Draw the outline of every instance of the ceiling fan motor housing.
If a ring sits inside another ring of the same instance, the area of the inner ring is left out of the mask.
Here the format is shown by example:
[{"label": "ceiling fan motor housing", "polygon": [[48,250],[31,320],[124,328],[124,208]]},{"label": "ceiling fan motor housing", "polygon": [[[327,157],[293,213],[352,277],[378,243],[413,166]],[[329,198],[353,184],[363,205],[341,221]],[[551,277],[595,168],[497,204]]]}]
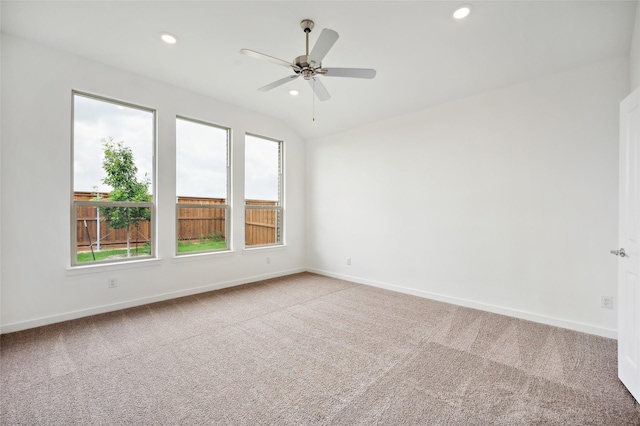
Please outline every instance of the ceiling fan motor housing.
[{"label": "ceiling fan motor housing", "polygon": [[316,74],[316,69],[319,69],[320,67],[314,69],[315,63],[308,63],[308,55],[301,55],[294,59],[293,64],[300,68],[294,72],[299,74],[308,80]]}]

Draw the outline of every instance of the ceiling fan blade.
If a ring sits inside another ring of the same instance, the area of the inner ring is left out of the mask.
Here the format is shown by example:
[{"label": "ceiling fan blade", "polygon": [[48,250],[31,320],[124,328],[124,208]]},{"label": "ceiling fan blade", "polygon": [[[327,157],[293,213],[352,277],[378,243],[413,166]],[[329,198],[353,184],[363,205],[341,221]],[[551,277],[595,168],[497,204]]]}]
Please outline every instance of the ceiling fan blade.
[{"label": "ceiling fan blade", "polygon": [[257,90],[262,91],[267,91],[284,84],[288,82],[298,78],[300,74],[294,74],[281,79],[262,87]]},{"label": "ceiling fan blade", "polygon": [[351,68],[326,68],[320,71],[322,75],[329,77],[341,77],[358,78],[371,79],[376,76],[376,71],[373,69]]},{"label": "ceiling fan blade", "polygon": [[325,87],[322,83],[319,78],[315,77],[311,77],[308,81],[313,90],[320,101],[325,101],[330,99],[330,95]]},{"label": "ceiling fan blade", "polygon": [[309,63],[314,63],[319,66],[325,56],[337,40],[339,36],[337,32],[324,28],[309,55]]},{"label": "ceiling fan blade", "polygon": [[263,60],[279,65],[299,71],[300,69],[299,67],[289,62],[267,55],[247,49],[241,49],[239,53],[258,59]]}]

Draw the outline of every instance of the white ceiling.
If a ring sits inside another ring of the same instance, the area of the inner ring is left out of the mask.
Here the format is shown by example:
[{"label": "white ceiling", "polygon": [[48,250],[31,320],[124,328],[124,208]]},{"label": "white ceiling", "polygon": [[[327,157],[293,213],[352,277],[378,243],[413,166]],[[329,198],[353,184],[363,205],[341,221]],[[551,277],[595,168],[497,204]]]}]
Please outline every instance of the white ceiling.
[{"label": "white ceiling", "polygon": [[[147,77],[174,85],[281,119],[305,138],[313,138],[349,129],[373,121],[398,115],[605,59],[629,54],[636,5],[636,1],[372,1],[255,1],[153,1],[141,2],[119,1],[102,2],[94,1],[5,1],[1,3],[2,32],[46,44]],[[265,93],[256,89],[288,75],[288,69],[239,54],[240,48],[247,48],[289,61],[305,53],[304,35],[298,23],[305,18],[313,19],[316,25],[311,35],[311,47],[323,28],[331,28],[341,35],[322,63],[326,67],[351,67],[376,68],[377,76],[372,80],[321,77],[332,98],[325,102],[314,101],[316,122],[312,121],[314,104],[311,88],[302,78]],[[450,15],[455,6],[462,3],[473,4],[472,14],[465,21],[454,21]],[[168,46],[160,41],[159,35],[163,30],[178,36],[178,45]],[[293,87],[302,93],[294,98],[287,93]]]}]

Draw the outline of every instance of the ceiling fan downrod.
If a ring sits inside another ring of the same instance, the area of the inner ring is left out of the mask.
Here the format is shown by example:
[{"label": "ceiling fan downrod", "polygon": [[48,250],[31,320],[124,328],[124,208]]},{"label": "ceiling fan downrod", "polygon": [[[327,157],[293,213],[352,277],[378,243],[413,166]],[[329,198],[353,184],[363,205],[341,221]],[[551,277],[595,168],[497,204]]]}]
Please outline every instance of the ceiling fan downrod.
[{"label": "ceiling fan downrod", "polygon": [[[295,59],[295,64],[301,68],[300,72],[306,80],[310,80],[315,93],[315,80],[311,80],[315,72],[312,65],[310,67],[309,60],[309,35],[314,26],[314,22],[309,19],[305,19],[300,22],[301,27],[305,33],[306,43],[306,52],[304,57],[299,57]],[[315,97],[312,97],[312,121],[315,122]]]},{"label": "ceiling fan downrod", "polygon": [[309,19],[305,19],[300,22],[301,27],[305,33],[306,43],[306,51],[305,55],[297,57],[294,61],[294,65],[295,65],[301,69],[297,73],[303,76],[304,79],[308,80],[315,75],[314,64],[309,63],[309,35],[314,26],[314,22]]},{"label": "ceiling fan downrod", "polygon": [[309,19],[305,19],[300,22],[301,29],[302,28],[306,35],[306,56],[309,56],[309,35],[314,26],[314,22]]}]

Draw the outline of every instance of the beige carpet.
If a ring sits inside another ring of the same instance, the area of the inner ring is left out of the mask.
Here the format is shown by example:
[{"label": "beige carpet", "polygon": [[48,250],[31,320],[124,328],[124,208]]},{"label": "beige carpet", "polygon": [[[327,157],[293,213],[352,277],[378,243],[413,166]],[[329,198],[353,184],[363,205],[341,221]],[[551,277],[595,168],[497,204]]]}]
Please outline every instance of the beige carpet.
[{"label": "beige carpet", "polygon": [[4,335],[1,339],[0,425],[149,425],[364,424],[397,425],[640,425],[640,409],[616,377],[616,341],[607,339],[306,273]]}]

